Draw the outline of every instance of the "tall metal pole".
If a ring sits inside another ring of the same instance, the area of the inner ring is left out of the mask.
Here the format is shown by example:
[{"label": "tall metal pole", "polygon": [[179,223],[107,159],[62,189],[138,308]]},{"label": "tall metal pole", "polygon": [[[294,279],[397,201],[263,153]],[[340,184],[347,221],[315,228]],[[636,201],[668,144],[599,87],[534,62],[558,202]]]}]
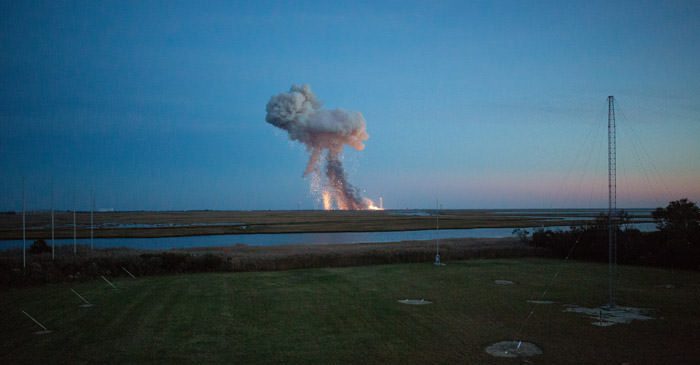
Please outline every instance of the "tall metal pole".
[{"label": "tall metal pole", "polygon": [[92,201],[90,217],[90,242],[91,250],[95,249],[94,248],[93,242],[94,232],[94,211],[95,203],[94,190],[92,193]]},{"label": "tall metal pole", "polygon": [[617,232],[616,221],[616,132],[615,119],[614,96],[608,96],[608,183],[609,193],[608,216],[608,234],[609,256],[609,308],[615,307],[614,288],[615,282],[614,278],[616,273],[616,234]]},{"label": "tall metal pole", "polygon": [[74,257],[77,253],[77,242],[76,235],[77,237],[76,231],[77,227],[76,222],[76,207],[75,198],[74,196],[74,200],[73,219],[73,240],[74,246],[73,244],[73,249]]},{"label": "tall metal pole", "polygon": [[54,225],[55,221],[54,202],[54,191],[53,182],[52,180],[51,189],[51,238],[52,256],[52,260],[56,259],[55,258],[55,234]]},{"label": "tall metal pole", "polygon": [[25,180],[23,176],[22,181],[22,225],[23,247],[23,269],[26,268],[26,211],[25,188]]},{"label": "tall metal pole", "polygon": [[440,247],[439,230],[439,213],[440,215],[439,208],[440,208],[438,200],[436,198],[436,253],[434,265],[441,266],[441,260],[439,252]]}]

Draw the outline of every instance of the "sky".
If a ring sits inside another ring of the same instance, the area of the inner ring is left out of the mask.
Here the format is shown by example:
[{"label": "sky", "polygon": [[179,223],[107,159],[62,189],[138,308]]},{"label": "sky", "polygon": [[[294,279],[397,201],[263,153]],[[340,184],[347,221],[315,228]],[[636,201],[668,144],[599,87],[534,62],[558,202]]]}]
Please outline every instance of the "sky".
[{"label": "sky", "polygon": [[234,210],[315,209],[319,207],[302,175],[308,156],[304,147],[265,121],[265,107],[271,96],[288,91],[292,84],[308,84],[327,107],[362,112],[370,136],[363,151],[346,148],[343,159],[351,183],[370,199],[382,197],[386,208],[449,208],[550,208],[607,206],[607,148],[608,94],[616,97],[618,207],[664,207],[669,201],[685,197],[700,201],[700,3],[696,1],[543,1],[251,1],[247,2],[141,1],[2,1],[0,10],[0,210],[22,210],[23,190],[27,209],[89,209],[93,195],[97,209],[144,210],[230,209]]}]

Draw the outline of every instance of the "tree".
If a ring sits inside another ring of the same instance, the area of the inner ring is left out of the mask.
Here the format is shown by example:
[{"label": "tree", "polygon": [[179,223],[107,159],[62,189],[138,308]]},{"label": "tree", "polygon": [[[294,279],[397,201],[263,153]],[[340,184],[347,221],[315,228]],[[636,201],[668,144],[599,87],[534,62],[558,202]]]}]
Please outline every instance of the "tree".
[{"label": "tree", "polygon": [[512,230],[512,234],[518,237],[521,242],[526,243],[529,241],[529,237],[530,233],[528,230],[520,228],[519,228]]},{"label": "tree", "polygon": [[679,200],[670,202],[666,208],[657,208],[652,214],[658,229],[673,239],[679,239],[684,240],[689,243],[700,238],[700,209],[695,203],[684,198]]},{"label": "tree", "polygon": [[[607,232],[609,224],[608,213],[601,213],[586,225],[584,228],[588,231]],[[613,222],[617,227],[618,231],[623,228],[628,229],[632,223],[631,219],[629,215],[626,211],[622,209],[617,209],[613,215]],[[607,233],[605,233],[605,237],[607,237]]]},{"label": "tree", "polygon": [[29,250],[30,254],[40,254],[44,252],[51,252],[51,249],[43,239],[38,239],[31,245]]}]

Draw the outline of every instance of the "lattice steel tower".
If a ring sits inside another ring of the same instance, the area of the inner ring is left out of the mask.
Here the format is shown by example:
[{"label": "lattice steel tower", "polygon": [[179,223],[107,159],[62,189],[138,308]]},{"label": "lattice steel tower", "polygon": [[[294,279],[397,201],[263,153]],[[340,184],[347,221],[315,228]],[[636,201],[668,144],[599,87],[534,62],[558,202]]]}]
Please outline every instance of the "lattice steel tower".
[{"label": "lattice steel tower", "polygon": [[608,191],[609,195],[608,214],[608,234],[609,256],[609,308],[615,307],[614,289],[615,283],[617,251],[617,241],[616,237],[617,229],[616,188],[616,130],[615,119],[614,96],[608,96]]}]

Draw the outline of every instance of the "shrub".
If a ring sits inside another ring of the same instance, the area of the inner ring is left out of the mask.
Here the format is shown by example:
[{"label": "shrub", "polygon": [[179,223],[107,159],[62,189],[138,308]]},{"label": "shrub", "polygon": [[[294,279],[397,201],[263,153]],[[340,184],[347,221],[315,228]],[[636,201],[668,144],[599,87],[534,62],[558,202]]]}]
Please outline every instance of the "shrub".
[{"label": "shrub", "polygon": [[[699,213],[696,204],[683,199],[675,202],[671,202],[667,208],[658,208],[653,214],[660,231],[652,232],[642,232],[629,226],[629,216],[621,210],[616,218],[617,228],[617,262],[623,264],[633,264],[654,265],[695,269],[700,269],[700,244],[695,244],[699,239],[698,219]],[[608,261],[608,216],[602,214],[587,225],[580,227],[572,227],[567,231],[535,230],[529,244],[534,247],[547,249],[552,256],[562,258],[570,255],[574,259],[597,261]]]},{"label": "shrub", "polygon": [[40,254],[46,252],[51,252],[51,249],[43,239],[38,239],[31,245],[29,250],[30,254]]}]

